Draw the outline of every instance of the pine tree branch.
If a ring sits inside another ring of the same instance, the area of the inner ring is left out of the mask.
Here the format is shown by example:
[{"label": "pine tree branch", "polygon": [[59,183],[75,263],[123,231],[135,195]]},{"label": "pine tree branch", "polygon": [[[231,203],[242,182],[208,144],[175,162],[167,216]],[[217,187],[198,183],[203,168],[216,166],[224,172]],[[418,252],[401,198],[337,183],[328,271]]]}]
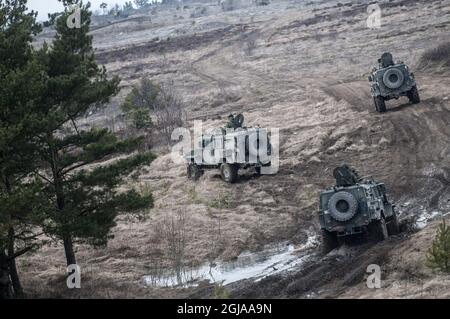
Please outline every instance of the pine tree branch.
[{"label": "pine tree branch", "polygon": [[10,256],[7,257],[7,258],[9,261],[17,258],[22,255],[23,255],[28,252],[36,248],[36,247],[40,247],[38,246],[40,245],[34,244],[15,252],[14,255]]},{"label": "pine tree branch", "polygon": [[35,174],[36,174],[50,184],[54,186],[54,182],[49,179],[43,175],[36,171],[35,170]]},{"label": "pine tree branch", "polygon": [[80,136],[81,138],[80,133],[80,131],[79,133],[78,128],[72,116],[69,115],[69,117],[76,132],[79,138]]},{"label": "pine tree branch", "polygon": [[94,163],[98,160],[94,160],[87,162],[83,162],[65,169],[62,169],[59,171],[62,176],[66,175],[72,171],[87,165],[89,165]]},{"label": "pine tree branch", "polygon": [[43,232],[41,232],[37,234],[33,234],[32,236],[23,237],[19,235],[16,235],[15,238],[19,240],[24,241],[34,240],[43,235],[45,235],[45,233]]}]

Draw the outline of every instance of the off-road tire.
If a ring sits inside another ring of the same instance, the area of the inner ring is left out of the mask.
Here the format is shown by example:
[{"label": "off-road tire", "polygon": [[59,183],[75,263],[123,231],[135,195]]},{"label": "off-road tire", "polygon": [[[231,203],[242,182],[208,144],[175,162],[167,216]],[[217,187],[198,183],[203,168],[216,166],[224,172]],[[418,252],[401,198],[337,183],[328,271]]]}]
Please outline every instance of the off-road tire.
[{"label": "off-road tire", "polygon": [[374,101],[375,107],[377,112],[382,113],[386,112],[386,106],[384,98],[381,96],[376,96],[375,98],[374,96]]},{"label": "off-road tire", "polygon": [[220,172],[222,180],[228,183],[233,183],[237,181],[238,177],[238,171],[239,169],[237,165],[233,164],[225,163],[226,164],[222,164],[220,168]]},{"label": "off-road tire", "polygon": [[368,226],[368,236],[370,241],[375,242],[379,242],[384,240],[388,238],[388,232],[385,220],[383,216],[380,220],[375,220],[371,222]]},{"label": "off-road tire", "polygon": [[[339,191],[331,196],[328,202],[328,209],[333,219],[339,222],[346,222],[352,219],[356,215],[358,208],[358,203],[355,197],[351,193],[344,191]],[[344,211],[340,209],[339,204],[343,204],[346,206],[346,210]]]},{"label": "off-road tire", "polygon": [[392,217],[387,221],[387,227],[388,235],[391,236],[399,234],[400,230],[400,228],[397,215],[396,212],[394,212]]},{"label": "off-road tire", "polygon": [[190,163],[187,168],[187,173],[188,179],[194,180],[195,181],[199,179],[202,175],[203,172],[202,171],[198,165],[194,163]]},{"label": "off-road tire", "polygon": [[[400,70],[396,68],[390,68],[384,73],[383,78],[383,82],[386,87],[392,90],[395,90],[400,88],[404,83],[405,79],[404,75],[401,70]],[[394,82],[391,81],[391,76],[395,76],[396,81]]]},{"label": "off-road tire", "polygon": [[339,246],[339,240],[336,233],[334,232],[327,232],[329,231],[323,229],[322,232],[322,253],[325,254],[329,253],[331,251]]},{"label": "off-road tire", "polygon": [[417,86],[414,86],[408,93],[408,97],[409,101],[413,104],[417,104],[420,103],[420,96],[418,91]]}]

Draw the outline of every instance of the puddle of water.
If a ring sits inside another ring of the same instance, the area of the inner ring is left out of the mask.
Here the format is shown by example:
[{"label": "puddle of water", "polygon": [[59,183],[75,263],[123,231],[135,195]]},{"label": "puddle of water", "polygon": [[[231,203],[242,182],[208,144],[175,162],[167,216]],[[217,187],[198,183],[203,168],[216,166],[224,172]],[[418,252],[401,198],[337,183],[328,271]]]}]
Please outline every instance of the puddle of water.
[{"label": "puddle of water", "polygon": [[196,286],[199,281],[206,280],[213,282],[221,283],[225,285],[245,279],[252,279],[257,282],[268,276],[276,274],[285,271],[296,269],[303,263],[311,258],[312,254],[308,252],[317,246],[318,242],[317,235],[309,235],[307,242],[298,248],[286,242],[276,245],[268,246],[264,249],[258,252],[245,252],[238,256],[236,260],[229,262],[218,262],[213,268],[208,264],[203,265],[197,269],[192,271],[181,280],[184,281],[180,284],[176,276],[168,276],[156,281],[149,276],[144,277],[144,283],[147,285],[161,287],[191,287]]}]

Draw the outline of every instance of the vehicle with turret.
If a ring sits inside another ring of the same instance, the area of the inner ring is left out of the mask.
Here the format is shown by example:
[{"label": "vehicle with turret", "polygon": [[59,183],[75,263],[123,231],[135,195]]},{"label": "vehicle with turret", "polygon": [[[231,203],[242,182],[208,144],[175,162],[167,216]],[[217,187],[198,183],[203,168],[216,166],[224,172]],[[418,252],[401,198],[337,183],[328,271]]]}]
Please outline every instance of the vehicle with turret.
[{"label": "vehicle with turret", "polygon": [[257,6],[266,6],[270,4],[270,0],[253,0],[253,4]]},{"label": "vehicle with turret", "polygon": [[342,165],[333,171],[334,178],[336,179],[336,185],[327,189],[320,194],[320,199],[319,220],[322,232],[324,252],[328,252],[337,247],[347,238],[361,235],[372,241],[381,241],[389,237],[388,236],[397,234],[399,230],[396,208],[394,204],[388,200],[384,183],[378,182],[371,179],[362,179],[354,169],[346,165]]},{"label": "vehicle with turret", "polygon": [[403,96],[408,97],[409,101],[414,104],[420,103],[420,98],[419,93],[414,75],[410,70],[408,66],[402,62],[394,63],[392,54],[388,53],[384,53],[378,61],[378,66],[374,67],[368,79],[371,85],[371,94],[372,94],[376,110],[381,113],[386,112],[386,101],[393,99],[397,99]]},{"label": "vehicle with turret", "polygon": [[203,134],[199,142],[185,157],[187,164],[187,175],[189,179],[198,180],[203,174],[205,170],[219,170],[222,180],[229,183],[233,183],[237,181],[239,176],[239,170],[253,168],[257,175],[264,174],[270,169],[271,164],[272,146],[270,142],[270,135],[267,129],[258,127],[250,128],[243,126],[244,116],[240,114],[236,116],[232,115],[228,116],[228,122],[224,128],[216,128],[211,134]]}]

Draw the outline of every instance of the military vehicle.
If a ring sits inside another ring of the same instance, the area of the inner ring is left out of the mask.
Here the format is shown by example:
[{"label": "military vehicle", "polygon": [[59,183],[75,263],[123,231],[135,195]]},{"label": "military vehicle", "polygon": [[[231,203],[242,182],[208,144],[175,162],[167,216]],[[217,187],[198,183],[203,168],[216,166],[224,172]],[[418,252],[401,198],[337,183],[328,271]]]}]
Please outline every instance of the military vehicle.
[{"label": "military vehicle", "polygon": [[420,97],[414,75],[403,62],[394,63],[392,54],[388,53],[384,53],[378,61],[379,65],[373,68],[372,72],[368,78],[371,83],[371,93],[373,97],[376,110],[381,113],[386,112],[386,106],[385,101],[393,99],[397,99],[402,96],[407,96],[411,103],[415,104],[420,103]]},{"label": "military vehicle", "polygon": [[336,185],[323,191],[320,195],[320,203],[319,220],[322,231],[323,241],[323,250],[326,253],[339,246],[345,239],[355,235],[362,235],[373,241],[381,241],[390,236],[398,233],[399,227],[395,205],[394,205],[387,199],[385,185],[372,179],[362,179],[354,169],[346,165],[343,165],[334,169],[333,174],[336,180]]},{"label": "military vehicle", "polygon": [[270,0],[253,0],[253,4],[257,6],[265,6],[270,4]]},{"label": "military vehicle", "polygon": [[235,183],[238,179],[238,173],[240,169],[254,168],[256,174],[261,174],[262,167],[268,167],[271,165],[270,158],[272,151],[272,147],[270,143],[270,138],[267,129],[261,128],[251,128],[243,127],[244,116],[240,114],[236,116],[230,115],[229,120],[225,128],[216,129],[212,134],[203,134],[200,143],[192,151],[184,156],[187,162],[187,175],[189,179],[198,180],[203,174],[205,170],[212,169],[219,169],[222,180],[229,183]]}]

